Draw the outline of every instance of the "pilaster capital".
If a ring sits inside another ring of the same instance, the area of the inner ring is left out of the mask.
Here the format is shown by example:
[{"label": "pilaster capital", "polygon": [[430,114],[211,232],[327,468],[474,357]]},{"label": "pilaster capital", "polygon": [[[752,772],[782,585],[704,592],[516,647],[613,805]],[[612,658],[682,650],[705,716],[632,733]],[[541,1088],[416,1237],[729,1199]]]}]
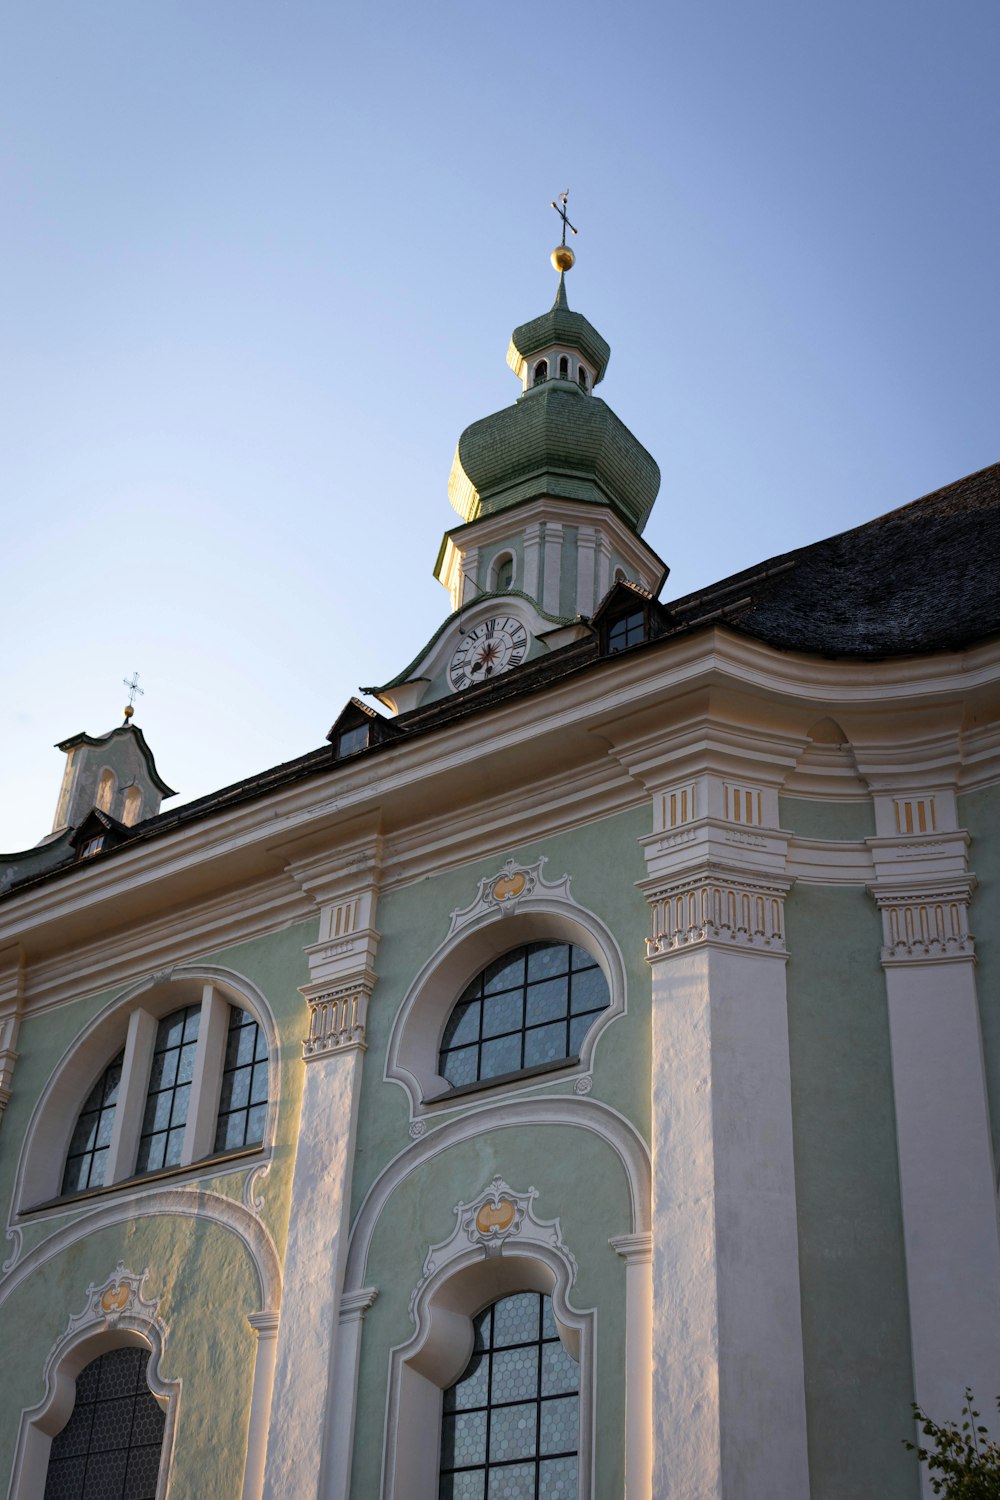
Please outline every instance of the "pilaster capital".
[{"label": "pilaster capital", "polygon": [[266,1310],[245,1315],[249,1325],[257,1334],[260,1342],[276,1339],[279,1325],[279,1312],[275,1310]]},{"label": "pilaster capital", "polygon": [[974,937],[968,926],[968,907],[976,882],[975,875],[969,874],[928,883],[878,881],[867,887],[881,913],[883,925],[882,963],[884,967],[902,965],[974,960]]},{"label": "pilaster capital", "polygon": [[335,1053],[366,1049],[366,1027],[368,1002],[377,977],[369,970],[338,986],[321,983],[304,986],[299,989],[309,1003],[310,1019],[309,1033],[303,1043],[303,1054],[306,1062]]},{"label": "pilaster capital", "polygon": [[652,1234],[646,1233],[626,1234],[609,1238],[608,1244],[630,1265],[651,1263],[653,1243]]},{"label": "pilaster capital", "polygon": [[361,1321],[368,1309],[372,1306],[378,1295],[378,1289],[374,1287],[364,1287],[353,1291],[343,1293],[341,1298],[339,1318],[341,1323]]},{"label": "pilaster capital", "polygon": [[709,864],[665,881],[656,877],[639,883],[651,907],[652,930],[647,943],[647,959],[652,963],[700,947],[710,946],[785,959],[787,955],[784,936],[783,903],[792,882],[782,878]]}]

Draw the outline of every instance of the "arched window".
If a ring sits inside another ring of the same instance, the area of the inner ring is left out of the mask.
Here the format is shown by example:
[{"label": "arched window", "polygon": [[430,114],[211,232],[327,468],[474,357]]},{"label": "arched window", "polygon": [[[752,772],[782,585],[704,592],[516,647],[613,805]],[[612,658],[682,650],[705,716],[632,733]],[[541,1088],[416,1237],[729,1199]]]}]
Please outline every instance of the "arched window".
[{"label": "arched window", "polygon": [[537,385],[546,381],[548,376],[548,366],[546,360],[541,360],[534,366],[533,379],[533,384]]},{"label": "arched window", "polygon": [[511,950],[485,967],[461,994],[444,1028],[437,1071],[454,1088],[541,1068],[578,1056],[583,1039],[596,1017],[610,1005],[609,986],[599,965],[585,948],[569,943],[536,942]]},{"label": "arched window", "polygon": [[104,768],[99,778],[95,805],[101,811],[110,813],[117,786],[115,774],[110,768]]},{"label": "arched window", "polygon": [[578,383],[583,390],[586,390],[588,386],[587,373],[582,363],[578,368]]},{"label": "arched window", "polygon": [[[104,1070],[84,1102],[70,1140],[61,1180],[61,1195],[92,1191],[138,1176],[186,1166],[210,1156],[257,1147],[265,1141],[269,1104],[269,1050],[262,1026],[250,1012],[230,1003],[213,987],[208,985],[201,1001],[174,1010],[158,1021],[143,1008],[131,1013],[127,1045]],[[120,1105],[123,1119],[117,1135],[114,1127]]]},{"label": "arched window", "polygon": [[578,1494],[579,1366],[561,1343],[549,1297],[533,1290],[501,1298],[474,1318],[474,1351],[460,1379],[444,1392],[439,1495],[442,1500],[489,1495],[570,1499]]},{"label": "arched window", "polygon": [[124,799],[122,821],[128,826],[133,826],[138,820],[141,812],[142,796],[140,789],[133,785],[126,792]]},{"label": "arched window", "polygon": [[514,560],[511,553],[503,553],[496,558],[493,565],[493,589],[498,592],[502,592],[510,588],[513,582],[514,566]]},{"label": "arched window", "polygon": [[87,1098],[76,1123],[66,1160],[62,1185],[63,1195],[104,1185],[106,1164],[110,1146],[121,1077],[124,1053],[120,1052],[107,1067]]},{"label": "arched window", "polygon": [[559,379],[569,379],[569,361],[568,356],[564,355],[559,358]]},{"label": "arched window", "polygon": [[149,1389],[146,1377],[149,1350],[128,1346],[109,1350],[87,1364],[76,1377],[76,1400],[68,1422],[52,1440],[43,1500],[69,1500],[81,1496],[100,1496],[102,1500],[155,1500],[160,1466],[166,1414]]}]

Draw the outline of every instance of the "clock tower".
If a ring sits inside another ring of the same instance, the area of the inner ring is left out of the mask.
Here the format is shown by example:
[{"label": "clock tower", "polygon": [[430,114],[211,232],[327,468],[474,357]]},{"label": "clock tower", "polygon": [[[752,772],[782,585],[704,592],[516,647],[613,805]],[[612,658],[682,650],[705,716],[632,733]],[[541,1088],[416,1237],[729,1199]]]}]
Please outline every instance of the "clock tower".
[{"label": "clock tower", "polygon": [[611,347],[586,317],[569,307],[565,279],[575,257],[565,243],[552,253],[560,279],[551,309],[513,330],[506,359],[522,388],[515,403],[468,426],[458,441],[448,487],[449,499],[461,522],[444,535],[434,573],[450,594],[452,613],[418,658],[394,680],[371,691],[397,715],[485,682],[589,633],[591,617],[616,580],[627,579],[651,595],[658,595],[669,570],[640,537],[659,488],[658,464],[594,390],[605,377]]}]

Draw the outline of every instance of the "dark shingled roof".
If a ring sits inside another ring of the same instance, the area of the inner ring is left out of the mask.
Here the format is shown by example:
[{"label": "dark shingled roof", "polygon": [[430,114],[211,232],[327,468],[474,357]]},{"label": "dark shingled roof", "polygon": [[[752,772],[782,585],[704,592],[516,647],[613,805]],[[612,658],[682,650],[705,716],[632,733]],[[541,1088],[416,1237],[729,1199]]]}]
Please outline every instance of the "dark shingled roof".
[{"label": "dark shingled roof", "polygon": [[957,648],[1000,631],[1000,464],[996,464],[859,527],[776,558],[670,605],[679,620],[690,625],[720,616],[728,627],[782,649],[826,655],[875,658]]}]

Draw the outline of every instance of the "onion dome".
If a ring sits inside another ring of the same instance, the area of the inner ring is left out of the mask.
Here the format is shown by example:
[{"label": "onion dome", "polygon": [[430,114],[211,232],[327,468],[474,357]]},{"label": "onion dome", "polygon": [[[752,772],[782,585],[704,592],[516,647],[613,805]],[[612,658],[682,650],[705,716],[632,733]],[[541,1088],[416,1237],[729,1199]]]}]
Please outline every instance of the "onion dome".
[{"label": "onion dome", "polygon": [[565,286],[565,274],[561,272],[555,302],[548,312],[516,328],[512,334],[506,361],[519,377],[523,375],[526,362],[556,346],[571,349],[581,353],[592,368],[594,385],[602,379],[610,359],[610,347],[585,316],[569,309]]},{"label": "onion dome", "polygon": [[584,316],[569,309],[562,274],[555,302],[548,313],[514,330],[507,361],[524,382],[524,392],[515,404],[468,426],[458,442],[449,483],[449,500],[465,523],[544,496],[610,507],[637,534],[643,530],[659,489],[660,475],[656,461],[605,403],[590,392],[601,377],[610,359],[610,347]]}]

